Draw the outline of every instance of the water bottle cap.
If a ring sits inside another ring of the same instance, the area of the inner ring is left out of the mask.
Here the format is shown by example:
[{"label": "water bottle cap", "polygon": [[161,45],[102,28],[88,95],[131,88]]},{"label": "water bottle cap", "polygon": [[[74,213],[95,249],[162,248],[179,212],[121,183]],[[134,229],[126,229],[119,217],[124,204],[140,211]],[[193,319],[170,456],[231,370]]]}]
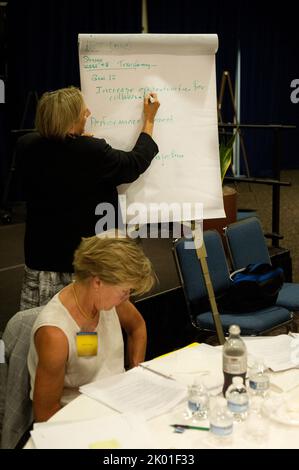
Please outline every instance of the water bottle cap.
[{"label": "water bottle cap", "polygon": [[240,327],[237,325],[231,325],[229,328],[229,333],[233,335],[239,335],[241,330],[240,331]]},{"label": "water bottle cap", "polygon": [[232,380],[232,383],[236,385],[243,385],[243,381],[242,377],[238,376],[234,376]]}]

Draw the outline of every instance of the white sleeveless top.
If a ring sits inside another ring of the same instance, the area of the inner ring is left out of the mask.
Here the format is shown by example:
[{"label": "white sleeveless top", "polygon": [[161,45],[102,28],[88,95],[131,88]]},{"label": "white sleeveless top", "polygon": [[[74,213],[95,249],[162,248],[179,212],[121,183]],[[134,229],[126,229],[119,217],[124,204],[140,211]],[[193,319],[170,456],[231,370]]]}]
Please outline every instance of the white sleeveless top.
[{"label": "white sleeveless top", "polygon": [[98,353],[96,356],[84,357],[77,356],[76,339],[76,335],[81,329],[61,301],[57,293],[39,314],[33,326],[31,334],[30,346],[27,363],[30,375],[31,387],[30,397],[32,401],[35,381],[35,377],[38,360],[38,356],[34,342],[34,336],[37,330],[43,326],[54,326],[60,328],[66,336],[68,341],[69,353],[66,365],[63,394],[62,393],[61,406],[68,403],[79,395],[78,388],[82,385],[89,383],[108,376],[124,372],[124,348],[122,332],[118,316],[115,307],[108,311],[100,311],[99,320],[97,327],[94,331],[98,332]]}]

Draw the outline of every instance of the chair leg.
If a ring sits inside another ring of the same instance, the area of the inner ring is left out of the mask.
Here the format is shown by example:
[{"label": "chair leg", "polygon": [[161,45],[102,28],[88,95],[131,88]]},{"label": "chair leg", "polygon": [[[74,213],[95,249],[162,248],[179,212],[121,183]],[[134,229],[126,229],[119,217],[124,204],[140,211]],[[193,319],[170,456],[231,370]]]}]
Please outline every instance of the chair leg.
[{"label": "chair leg", "polygon": [[295,311],[293,313],[293,317],[291,322],[286,326],[287,330],[287,333],[292,332],[298,333],[299,331],[299,312]]}]

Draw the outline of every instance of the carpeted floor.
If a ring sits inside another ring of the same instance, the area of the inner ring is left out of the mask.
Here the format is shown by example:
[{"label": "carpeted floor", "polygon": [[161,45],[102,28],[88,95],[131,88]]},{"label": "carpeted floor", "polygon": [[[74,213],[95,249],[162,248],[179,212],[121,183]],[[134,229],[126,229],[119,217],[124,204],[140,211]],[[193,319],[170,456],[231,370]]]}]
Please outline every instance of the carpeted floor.
[{"label": "carpeted floor", "polygon": [[[299,282],[299,208],[298,204],[299,198],[299,170],[281,171],[281,180],[291,182],[291,187],[281,187],[280,231],[284,238],[280,242],[280,246],[289,249],[291,254],[293,271],[293,282]],[[271,186],[241,183],[237,185],[238,197],[238,208],[250,209],[254,209],[261,221],[264,232],[271,232],[272,214],[272,190]],[[270,246],[270,239],[268,243]]]}]

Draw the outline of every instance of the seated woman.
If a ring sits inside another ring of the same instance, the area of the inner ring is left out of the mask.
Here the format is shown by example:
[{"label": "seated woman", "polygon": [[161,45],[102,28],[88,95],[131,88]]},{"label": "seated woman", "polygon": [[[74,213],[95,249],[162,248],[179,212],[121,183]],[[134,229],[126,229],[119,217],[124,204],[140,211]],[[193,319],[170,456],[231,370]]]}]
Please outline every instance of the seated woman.
[{"label": "seated woman", "polygon": [[63,406],[80,394],[78,388],[82,385],[124,371],[124,349],[122,327],[127,334],[127,349],[129,366],[134,367],[144,360],[146,347],[146,327],[143,318],[128,299],[131,294],[141,294],[151,289],[155,279],[151,264],[135,241],[129,238],[92,237],[83,239],[74,256],[75,281],[56,294],[39,315],[33,327],[28,360],[28,365],[31,381],[31,397],[33,401],[34,417],[37,422],[47,420]]}]

